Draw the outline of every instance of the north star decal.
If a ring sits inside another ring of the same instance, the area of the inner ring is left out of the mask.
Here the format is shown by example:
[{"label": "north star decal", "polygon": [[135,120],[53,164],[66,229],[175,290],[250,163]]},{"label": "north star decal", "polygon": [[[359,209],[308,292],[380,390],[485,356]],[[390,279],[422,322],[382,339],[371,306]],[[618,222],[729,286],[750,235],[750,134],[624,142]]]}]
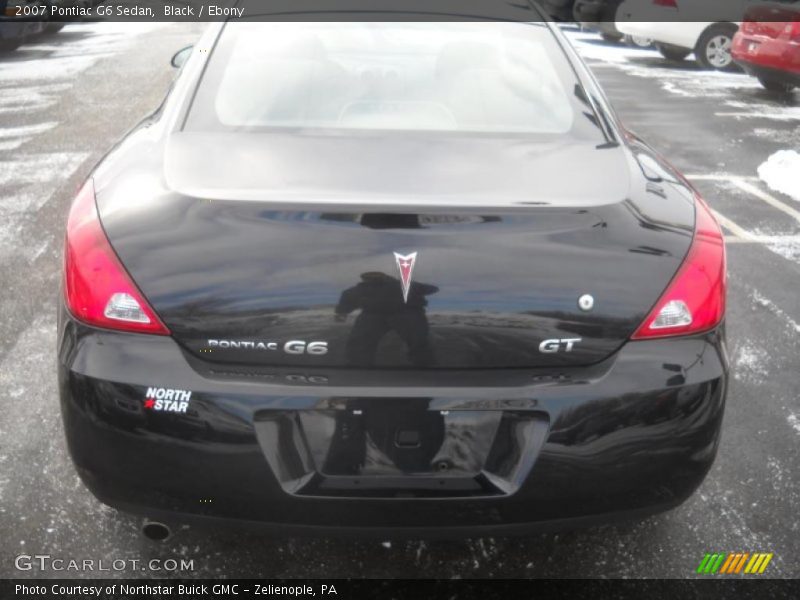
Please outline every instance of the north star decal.
[{"label": "north star decal", "polygon": [[192,393],[191,391],[170,388],[148,387],[144,402],[144,409],[165,412],[182,413],[186,413]]},{"label": "north star decal", "polygon": [[417,255],[417,251],[407,255],[402,255],[396,252],[394,252],[396,263],[400,273],[403,294],[404,302],[407,304],[412,275]]}]

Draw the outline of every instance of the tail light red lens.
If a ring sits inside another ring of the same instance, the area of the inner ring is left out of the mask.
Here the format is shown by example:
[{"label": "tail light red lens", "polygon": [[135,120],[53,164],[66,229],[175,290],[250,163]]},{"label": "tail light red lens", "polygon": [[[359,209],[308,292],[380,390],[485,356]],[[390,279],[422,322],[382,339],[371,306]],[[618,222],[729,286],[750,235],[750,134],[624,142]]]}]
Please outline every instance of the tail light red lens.
[{"label": "tail light red lens", "polygon": [[786,30],[789,35],[790,41],[800,43],[800,21],[794,21],[787,24]]},{"label": "tail light red lens", "polygon": [[705,202],[697,196],[695,204],[696,208],[695,234],[692,244],[682,265],[666,290],[642,324],[634,334],[631,339],[647,339],[700,333],[714,328],[721,322],[725,314],[726,292],[726,261],[724,241],[721,229]]},{"label": "tail light red lens", "polygon": [[64,291],[67,308],[76,319],[93,326],[130,332],[166,335],[170,333],[147,302],[118,259],[105,234],[97,213],[93,183],[91,178],[81,190],[73,202],[68,218],[64,259]]},{"label": "tail light red lens", "polygon": [[653,4],[657,6],[667,7],[672,8],[678,8],[677,0],[653,0]]}]

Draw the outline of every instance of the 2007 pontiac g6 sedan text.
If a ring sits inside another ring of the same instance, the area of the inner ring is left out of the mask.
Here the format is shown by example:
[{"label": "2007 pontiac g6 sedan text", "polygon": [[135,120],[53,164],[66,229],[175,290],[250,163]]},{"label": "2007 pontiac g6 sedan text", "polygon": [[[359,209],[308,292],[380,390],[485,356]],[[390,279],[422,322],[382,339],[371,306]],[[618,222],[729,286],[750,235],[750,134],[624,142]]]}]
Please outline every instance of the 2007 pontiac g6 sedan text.
[{"label": "2007 pontiac g6 sedan text", "polygon": [[59,370],[61,403],[69,449],[82,480],[102,502],[151,517],[236,519],[289,530],[339,528],[357,532],[470,534],[559,527],[658,512],[678,505],[696,489],[713,463],[719,440],[728,373],[724,334],[725,252],[721,231],[707,205],[681,175],[619,122],[593,77],[558,30],[540,18],[493,20],[484,15],[459,15],[450,21],[376,12],[367,4],[354,22],[309,22],[300,9],[293,23],[243,21],[213,25],[184,64],[165,103],[102,159],[76,198],[68,218],[59,331]]}]

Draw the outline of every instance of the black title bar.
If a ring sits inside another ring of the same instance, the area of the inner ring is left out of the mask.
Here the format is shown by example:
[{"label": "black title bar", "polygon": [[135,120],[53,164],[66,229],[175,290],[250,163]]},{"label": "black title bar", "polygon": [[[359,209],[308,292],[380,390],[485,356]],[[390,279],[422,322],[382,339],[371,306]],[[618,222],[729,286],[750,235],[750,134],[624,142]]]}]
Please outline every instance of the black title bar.
[{"label": "black title bar", "polygon": [[793,580],[748,579],[716,577],[712,579],[673,580],[344,580],[216,580],[208,579],[186,580],[153,579],[149,580],[59,579],[0,580],[0,598],[7,600],[39,599],[46,600],[122,600],[151,599],[200,600],[204,599],[261,600],[280,598],[343,600],[359,599],[380,600],[492,599],[499,598],[503,600],[565,598],[572,600],[614,598],[620,600],[635,599],[658,600],[662,598],[702,599],[777,600],[800,597],[800,582]]},{"label": "black title bar", "polygon": [[[4,19],[77,21],[86,20],[145,22],[207,22],[237,20],[276,21],[432,21],[495,20],[531,22],[553,19],[545,7],[532,0],[212,0],[108,0],[96,5],[76,0],[66,0],[57,3],[43,2],[9,2]],[[753,0],[744,4],[736,1],[707,3],[700,0],[678,0],[674,3],[645,0],[627,0],[617,12],[614,19],[630,21],[737,22],[750,18],[761,21],[800,21],[800,5]]]}]

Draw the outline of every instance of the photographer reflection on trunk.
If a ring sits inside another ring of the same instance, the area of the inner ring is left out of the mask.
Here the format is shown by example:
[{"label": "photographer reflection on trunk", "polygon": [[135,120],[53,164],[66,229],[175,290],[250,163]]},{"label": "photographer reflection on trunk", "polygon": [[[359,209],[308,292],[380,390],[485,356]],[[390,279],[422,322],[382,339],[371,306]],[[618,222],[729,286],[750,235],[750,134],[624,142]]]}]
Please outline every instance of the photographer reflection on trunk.
[{"label": "photographer reflection on trunk", "polygon": [[426,283],[411,282],[407,300],[404,300],[401,281],[382,272],[367,272],[361,274],[361,282],[343,291],[335,310],[335,319],[343,322],[352,311],[361,310],[351,329],[346,346],[347,363],[354,366],[370,366],[374,364],[378,345],[386,334],[395,331],[405,344],[410,365],[417,367],[429,367],[435,365],[435,358],[429,342],[429,327],[425,309],[427,305],[427,296],[438,292],[438,287]]}]

